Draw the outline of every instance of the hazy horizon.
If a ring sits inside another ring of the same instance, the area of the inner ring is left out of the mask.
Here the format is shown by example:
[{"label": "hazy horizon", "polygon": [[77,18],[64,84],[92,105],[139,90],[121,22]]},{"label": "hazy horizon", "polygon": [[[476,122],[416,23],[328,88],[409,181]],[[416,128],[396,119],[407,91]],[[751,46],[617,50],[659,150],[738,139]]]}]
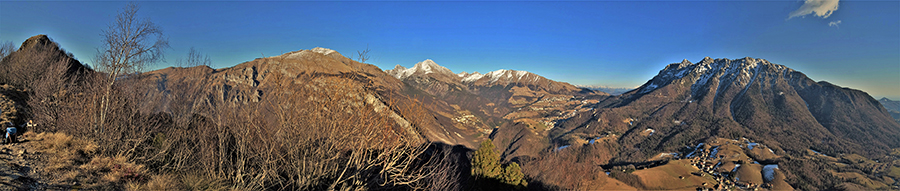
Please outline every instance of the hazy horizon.
[{"label": "hazy horizon", "polygon": [[[361,2],[139,2],[139,16],[157,23],[169,38],[172,48],[167,51],[167,63],[160,63],[148,69],[158,69],[173,65],[193,47],[210,56],[216,68],[230,67],[257,58],[317,47],[329,48],[349,57],[368,46],[371,50],[369,63],[390,70],[396,65],[409,67],[428,58],[456,72],[485,72],[501,69],[525,70],[556,80],[578,85],[600,85],[612,87],[636,87],[646,82],[667,65],[686,59],[695,63],[705,57],[736,59],[745,57],[762,58],[803,72],[816,81],[827,81],[837,85],[865,91],[877,99],[884,97],[900,101],[900,10],[900,1],[867,1],[807,0],[809,1],[737,2],[704,1],[700,2],[619,2]],[[0,41],[11,41],[17,45],[32,35],[46,34],[84,63],[89,63],[100,43],[100,33],[127,2],[2,2],[0,8]]]}]

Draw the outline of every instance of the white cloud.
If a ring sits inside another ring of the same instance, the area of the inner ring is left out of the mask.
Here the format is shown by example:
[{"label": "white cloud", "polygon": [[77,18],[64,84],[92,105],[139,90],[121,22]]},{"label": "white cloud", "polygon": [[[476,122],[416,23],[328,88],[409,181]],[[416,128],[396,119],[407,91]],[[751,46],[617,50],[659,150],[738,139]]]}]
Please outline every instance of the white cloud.
[{"label": "white cloud", "polygon": [[828,23],[829,26],[840,27],[837,25],[841,24],[841,20],[836,20],[838,21],[833,21]]},{"label": "white cloud", "polygon": [[832,13],[838,9],[838,4],[839,0],[805,0],[804,4],[798,9],[790,13],[789,19],[795,17],[800,17],[811,14],[815,14],[816,16],[824,18],[828,18]]}]

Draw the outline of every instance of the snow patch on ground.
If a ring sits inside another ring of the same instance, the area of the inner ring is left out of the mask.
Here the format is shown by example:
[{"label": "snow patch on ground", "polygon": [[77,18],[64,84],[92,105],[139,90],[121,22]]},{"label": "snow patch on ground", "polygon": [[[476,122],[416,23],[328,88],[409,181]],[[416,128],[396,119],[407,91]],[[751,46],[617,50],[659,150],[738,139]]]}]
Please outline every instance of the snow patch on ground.
[{"label": "snow patch on ground", "polygon": [[687,155],[685,156],[688,157],[692,157],[697,150],[702,146],[704,145],[704,143],[700,143],[696,146],[695,147],[692,152],[691,152]]},{"label": "snow patch on ground", "polygon": [[564,145],[559,147],[555,150],[558,151],[566,148],[572,145]]},{"label": "snow patch on ground", "polygon": [[656,130],[649,128],[645,130],[645,132],[649,132],[649,135],[647,136],[652,135],[656,132],[654,131]]},{"label": "snow patch on ground", "polygon": [[825,156],[829,156],[827,155],[826,155],[818,151],[810,149],[810,151],[811,151],[817,154]]},{"label": "snow patch on ground", "polygon": [[656,89],[658,86],[657,84],[653,83],[651,83],[651,84],[642,89],[640,93],[646,93]]},{"label": "snow patch on ground", "polygon": [[772,181],[774,178],[774,169],[778,169],[778,165],[776,164],[772,164],[774,165],[765,165],[763,168],[763,176],[766,180],[768,183],[768,181]]},{"label": "snow patch on ground", "polygon": [[757,144],[759,143],[748,143],[748,148],[752,150],[754,147],[755,146],[759,145]]},{"label": "snow patch on ground", "polygon": [[716,146],[716,148],[715,146],[711,152],[710,151],[710,156],[711,158],[715,158],[716,155],[718,151],[718,146]]}]

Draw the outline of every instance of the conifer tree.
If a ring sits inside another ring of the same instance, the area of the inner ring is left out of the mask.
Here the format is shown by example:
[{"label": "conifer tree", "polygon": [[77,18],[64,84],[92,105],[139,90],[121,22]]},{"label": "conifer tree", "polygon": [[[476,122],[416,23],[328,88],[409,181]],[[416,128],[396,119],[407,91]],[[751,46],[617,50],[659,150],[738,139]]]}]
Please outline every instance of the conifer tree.
[{"label": "conifer tree", "polygon": [[502,178],[502,182],[508,184],[515,186],[525,186],[526,184],[525,180],[524,179],[524,175],[521,170],[520,166],[515,161],[507,166],[503,169]]},{"label": "conifer tree", "polygon": [[485,178],[496,178],[501,173],[501,169],[499,161],[499,154],[494,150],[495,146],[490,139],[489,139],[482,142],[479,149],[476,150],[472,159],[472,174],[478,177]]}]

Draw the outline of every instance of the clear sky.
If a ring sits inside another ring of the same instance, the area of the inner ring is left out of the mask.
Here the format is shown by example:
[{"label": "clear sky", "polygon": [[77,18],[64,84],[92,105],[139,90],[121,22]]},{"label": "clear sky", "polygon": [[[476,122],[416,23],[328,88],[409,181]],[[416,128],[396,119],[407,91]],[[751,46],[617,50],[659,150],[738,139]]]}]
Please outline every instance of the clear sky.
[{"label": "clear sky", "polygon": [[[193,47],[210,56],[216,68],[228,67],[263,56],[272,56],[296,50],[323,47],[333,49],[348,56],[368,46],[371,50],[369,63],[388,70],[398,64],[408,67],[427,58],[456,72],[485,72],[501,69],[527,70],[554,80],[584,85],[603,85],[617,87],[634,87],[645,83],[667,64],[687,59],[696,62],[707,56],[715,58],[762,58],[803,72],[816,81],[825,80],[841,86],[864,90],[877,98],[884,96],[900,100],[900,1],[790,0],[785,1],[618,1],[526,2],[522,1],[466,2],[441,1],[423,2],[372,1],[360,2],[304,2],[282,1],[250,2],[236,1],[140,2],[139,16],[150,19],[161,27],[169,38],[171,47],[167,52],[167,63],[159,63],[152,68],[161,68],[172,65]],[[126,3],[89,1],[16,2],[0,1],[0,41],[11,41],[17,45],[32,35],[47,34],[83,62],[90,63],[101,41],[99,34]]]}]

